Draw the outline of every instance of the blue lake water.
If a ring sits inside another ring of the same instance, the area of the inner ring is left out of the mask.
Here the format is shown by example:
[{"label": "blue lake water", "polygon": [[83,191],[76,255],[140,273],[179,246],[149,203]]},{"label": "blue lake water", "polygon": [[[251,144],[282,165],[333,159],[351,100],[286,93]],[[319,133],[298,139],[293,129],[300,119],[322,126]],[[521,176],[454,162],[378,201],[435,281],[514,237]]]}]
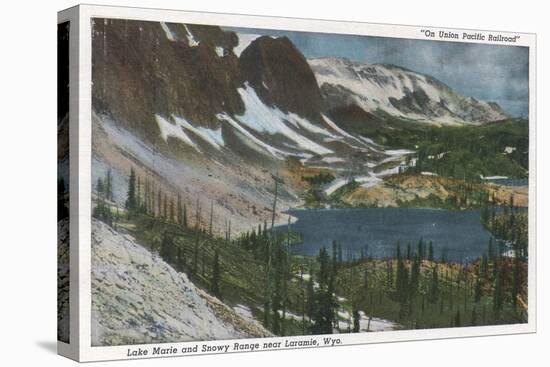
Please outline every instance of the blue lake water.
[{"label": "blue lake water", "polygon": [[[287,212],[298,219],[291,226],[291,230],[302,234],[302,242],[292,245],[292,252],[313,256],[318,254],[320,248],[324,246],[331,251],[332,241],[335,240],[342,245],[344,258],[359,256],[363,247],[364,254],[378,258],[395,255],[396,243],[400,242],[402,254],[406,253],[407,242],[411,242],[411,249],[416,253],[417,243],[421,238],[426,242],[432,240],[435,258],[439,259],[443,254],[448,261],[465,262],[471,261],[480,256],[486,251],[491,234],[480,224],[480,210],[467,210],[457,211],[434,209],[408,208],[367,208],[363,209],[292,209]],[[279,226],[280,230],[286,230],[286,226]]]},{"label": "blue lake water", "polygon": [[528,179],[526,178],[498,178],[496,179],[491,179],[487,181],[491,181],[490,182],[506,186],[524,186],[528,185]]}]

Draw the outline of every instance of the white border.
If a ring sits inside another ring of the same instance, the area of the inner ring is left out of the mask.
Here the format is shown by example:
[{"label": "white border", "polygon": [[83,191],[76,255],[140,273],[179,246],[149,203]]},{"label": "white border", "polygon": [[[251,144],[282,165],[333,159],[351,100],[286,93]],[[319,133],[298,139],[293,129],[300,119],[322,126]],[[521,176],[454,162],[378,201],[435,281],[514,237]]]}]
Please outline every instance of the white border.
[{"label": "white border", "polygon": [[[463,32],[473,32],[478,30],[453,29],[437,27],[427,27],[304,19],[209,13],[153,9],[87,5],[81,5],[60,13],[60,20],[65,12],[77,12],[78,22],[71,17],[71,33],[74,24],[78,24],[79,62],[78,82],[71,76],[71,86],[78,86],[78,141],[71,139],[72,147],[78,146],[78,214],[77,231],[73,231],[73,219],[71,214],[71,295],[76,295],[77,302],[71,297],[71,349],[77,348],[79,353],[63,353],[66,345],[59,352],[69,357],[84,361],[127,359],[127,346],[101,347],[91,347],[91,157],[91,18],[97,17],[203,24],[226,26],[275,29],[418,39],[427,39],[419,30],[428,28],[436,32],[440,30]],[[330,335],[340,338],[344,345],[481,336],[527,333],[536,332],[536,172],[536,108],[535,104],[536,92],[536,35],[528,33],[478,31],[486,34],[521,35],[518,42],[510,46],[529,46],[529,122],[530,126],[529,177],[529,209],[528,324],[393,331],[371,333]],[[244,340],[236,339],[220,341],[132,345],[134,349],[140,347],[150,349],[154,346],[172,346],[178,348],[193,345],[221,345]],[[246,339],[247,343],[289,340],[303,340],[305,336]],[[499,42],[458,40],[447,39],[443,40],[429,39],[433,41],[460,42],[504,45]],[[74,251],[73,243],[74,233],[78,233],[78,250]],[[78,274],[78,283],[72,282],[75,269]],[[73,330],[78,331],[78,340],[73,339]],[[311,336],[321,341],[322,336]],[[71,90],[71,98],[76,95]],[[71,118],[71,130],[74,125]]]}]

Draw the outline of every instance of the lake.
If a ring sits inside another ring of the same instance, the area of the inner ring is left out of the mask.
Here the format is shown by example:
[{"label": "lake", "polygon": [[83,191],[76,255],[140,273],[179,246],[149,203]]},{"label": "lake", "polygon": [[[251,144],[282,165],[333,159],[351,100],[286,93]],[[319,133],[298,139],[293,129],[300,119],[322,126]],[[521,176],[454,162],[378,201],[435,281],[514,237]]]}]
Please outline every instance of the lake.
[{"label": "lake", "polygon": [[[491,234],[480,224],[480,210],[467,210],[457,211],[437,209],[407,208],[367,208],[363,209],[292,209],[286,212],[298,219],[291,226],[291,230],[302,234],[302,242],[293,244],[291,252],[313,256],[318,254],[320,248],[325,245],[331,254],[333,239],[342,245],[344,258],[360,256],[362,247],[365,254],[377,258],[395,255],[397,241],[400,241],[402,254],[406,253],[407,242],[411,242],[411,249],[416,253],[417,243],[422,238],[425,242],[432,241],[436,260],[444,255],[447,260],[469,262],[482,255],[487,249]],[[286,226],[278,226],[279,230],[286,230]]]},{"label": "lake", "polygon": [[507,186],[527,186],[528,184],[528,179],[526,178],[495,178],[491,179],[487,179],[489,181],[496,184]]}]

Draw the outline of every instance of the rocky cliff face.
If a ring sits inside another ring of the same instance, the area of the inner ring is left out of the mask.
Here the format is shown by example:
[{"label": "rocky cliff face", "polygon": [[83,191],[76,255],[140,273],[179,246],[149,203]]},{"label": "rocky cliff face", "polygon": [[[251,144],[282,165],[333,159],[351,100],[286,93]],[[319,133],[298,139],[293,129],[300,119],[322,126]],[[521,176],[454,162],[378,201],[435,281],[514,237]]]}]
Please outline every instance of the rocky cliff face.
[{"label": "rocky cliff face", "polygon": [[172,123],[174,116],[182,117],[195,126],[217,130],[221,125],[219,114],[234,116],[244,114],[245,108],[239,89],[249,85],[265,105],[309,119],[317,125],[321,121],[320,114],[333,108],[354,104],[371,113],[382,111],[391,115],[415,120],[438,122],[467,122],[480,123],[509,117],[498,105],[463,96],[434,78],[392,65],[369,65],[336,58],[307,60],[288,38],[258,37],[237,53],[239,38],[236,34],[214,26],[136,21],[116,19],[94,19],[92,43],[93,102],[96,112],[107,112],[114,120],[152,142],[160,141],[160,129],[157,122],[157,115]]},{"label": "rocky cliff face", "polygon": [[244,113],[244,105],[238,90],[246,84],[254,89],[264,103],[283,111],[318,120],[323,101],[314,75],[305,58],[287,38],[260,37],[252,42],[238,58],[233,50],[238,43],[237,35],[215,26],[150,22],[113,19],[95,19],[93,25],[92,69],[94,110],[99,113],[106,112],[116,121],[152,141],[158,140],[160,133],[156,120],[158,115],[171,122],[174,116],[183,117],[195,126],[216,129],[220,127],[219,114],[238,115]]},{"label": "rocky cliff face", "polygon": [[287,37],[273,38],[264,36],[256,39],[243,51],[240,57],[240,63],[243,76],[265,104],[277,107],[284,112],[292,112],[304,117],[314,120],[318,120],[322,105],[322,98],[315,77],[304,56],[292,43]]},{"label": "rocky cliff face", "polygon": [[229,32],[224,32],[217,27],[110,19],[95,19],[93,25],[92,66],[94,108],[98,112],[107,111],[114,119],[150,139],[159,136],[159,130],[155,120],[155,114],[170,118],[173,114],[185,117],[197,125],[214,128],[220,125],[215,115],[221,112],[236,113],[242,112],[243,104],[236,90],[241,83],[238,59],[230,50],[237,44],[236,34]]}]

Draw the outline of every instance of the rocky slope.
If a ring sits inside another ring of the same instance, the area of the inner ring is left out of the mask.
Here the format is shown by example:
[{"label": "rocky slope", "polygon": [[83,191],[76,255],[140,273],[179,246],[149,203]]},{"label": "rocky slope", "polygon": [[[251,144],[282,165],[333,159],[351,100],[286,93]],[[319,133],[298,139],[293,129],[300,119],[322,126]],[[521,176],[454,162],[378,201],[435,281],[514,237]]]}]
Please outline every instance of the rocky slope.
[{"label": "rocky slope", "polygon": [[242,112],[243,106],[236,89],[240,84],[238,59],[235,55],[226,51],[236,45],[237,39],[234,34],[222,31],[217,27],[110,19],[95,19],[93,25],[92,70],[94,86],[93,91],[93,102],[96,110],[109,112],[114,119],[138,132],[143,137],[153,142],[159,139],[159,130],[155,122],[155,115],[169,117],[173,114],[183,116],[201,126],[213,128],[220,127],[215,114],[224,111],[232,114]]},{"label": "rocky slope", "polygon": [[92,346],[209,340],[272,336],[258,321],[235,310],[195,286],[184,273],[179,273],[161,259],[136,243],[131,236],[119,233],[107,225],[94,219],[92,223]]},{"label": "rocky slope", "polygon": [[314,75],[305,58],[287,37],[275,38],[264,36],[256,39],[243,51],[239,59],[243,75],[264,103],[270,106],[276,106],[284,112],[293,112],[301,116],[315,120],[319,120],[319,114],[322,109],[322,98]]}]

